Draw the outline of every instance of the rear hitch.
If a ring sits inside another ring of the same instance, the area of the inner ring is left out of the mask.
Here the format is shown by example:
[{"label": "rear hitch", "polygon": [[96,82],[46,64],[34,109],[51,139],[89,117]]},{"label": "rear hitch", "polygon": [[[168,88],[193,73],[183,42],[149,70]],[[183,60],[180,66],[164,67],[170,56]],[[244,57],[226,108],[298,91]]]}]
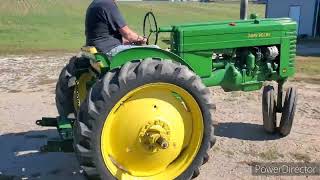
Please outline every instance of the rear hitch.
[{"label": "rear hitch", "polygon": [[74,152],[74,150],[72,144],[72,140],[62,140],[59,138],[53,138],[48,140],[46,145],[43,145],[40,149],[41,152]]},{"label": "rear hitch", "polygon": [[45,117],[44,117],[40,120],[36,120],[36,124],[43,127],[56,127],[59,135],[59,138],[51,138],[48,140],[46,145],[42,146],[40,150],[43,152],[74,152],[72,144],[73,140],[73,135],[72,126],[75,119],[69,118],[64,118],[59,116],[55,118]]},{"label": "rear hitch", "polygon": [[36,123],[38,126],[49,127],[57,127],[57,118],[43,117],[41,120],[37,120]]}]

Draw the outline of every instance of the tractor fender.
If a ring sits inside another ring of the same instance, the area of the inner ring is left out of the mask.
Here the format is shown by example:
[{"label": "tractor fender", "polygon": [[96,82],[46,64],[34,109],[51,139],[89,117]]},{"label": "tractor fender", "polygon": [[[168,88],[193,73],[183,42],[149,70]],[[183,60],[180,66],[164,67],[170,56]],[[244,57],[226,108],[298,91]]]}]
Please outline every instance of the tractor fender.
[{"label": "tractor fender", "polygon": [[190,70],[194,71],[192,67],[184,60],[180,57],[173,53],[159,48],[149,47],[135,47],[133,48],[124,50],[115,55],[110,62],[110,70],[115,68],[120,67],[125,64],[125,63],[130,61],[135,60],[150,58],[169,59],[180,63],[183,65],[187,66]]}]

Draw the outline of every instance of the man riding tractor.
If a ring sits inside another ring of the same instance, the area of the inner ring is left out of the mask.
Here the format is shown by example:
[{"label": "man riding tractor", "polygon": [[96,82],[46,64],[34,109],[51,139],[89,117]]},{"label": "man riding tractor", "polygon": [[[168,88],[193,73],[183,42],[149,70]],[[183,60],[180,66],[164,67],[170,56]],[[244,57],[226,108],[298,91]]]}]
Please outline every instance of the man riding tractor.
[{"label": "man riding tractor", "polygon": [[86,18],[85,23],[86,45],[89,46],[94,46],[97,50],[106,54],[110,57],[123,50],[131,48],[133,44],[136,45],[141,45],[146,43],[146,38],[139,35],[128,27],[114,0],[94,0],[90,5],[87,10]]},{"label": "man riding tractor", "polygon": [[[143,34],[147,39],[138,35],[127,26],[116,5],[112,0],[94,0],[88,8],[86,19],[86,28],[87,46],[82,48],[80,56],[72,57],[67,65],[62,70],[56,88],[56,104],[60,117],[36,121],[38,125],[57,127],[61,140],[49,141],[45,148],[62,151],[74,151],[80,166],[86,176],[92,179],[150,179],[154,180],[171,179],[187,180],[199,176],[199,167],[209,160],[208,152],[215,143],[213,116],[215,106],[211,97],[212,92],[208,87],[219,86],[225,91],[251,91],[260,90],[266,81],[275,81],[279,84],[277,93],[272,86],[264,86],[262,100],[263,122],[265,130],[270,133],[279,133],[285,137],[291,130],[297,102],[297,91],[291,87],[283,97],[283,84],[295,73],[296,33],[296,23],[289,18],[273,19],[261,19],[253,14],[250,20],[230,21],[222,21],[188,24],[178,24],[167,27],[158,27],[156,19],[152,12],[146,13],[143,23]],[[157,45],[158,35],[170,32],[170,51],[164,50],[155,46],[140,46],[145,43]],[[277,125],[277,112],[282,114],[279,127]]]},{"label": "man riding tractor", "polygon": [[[86,13],[85,24],[86,46],[83,48],[89,48],[88,51],[93,50],[105,54],[107,58],[111,60],[113,56],[122,51],[145,44],[147,40],[145,37],[139,35],[129,28],[119,10],[115,0],[94,0],[89,6]],[[85,69],[91,66],[89,59],[78,58],[74,56],[62,71],[59,78],[61,80],[57,85],[56,90],[56,94],[62,94],[56,97],[57,108],[61,118],[67,118],[75,112],[75,107],[73,103],[64,99],[74,99],[74,92],[73,88],[76,82],[74,80],[76,73],[80,69]],[[158,46],[153,45],[149,46],[158,48]]]}]

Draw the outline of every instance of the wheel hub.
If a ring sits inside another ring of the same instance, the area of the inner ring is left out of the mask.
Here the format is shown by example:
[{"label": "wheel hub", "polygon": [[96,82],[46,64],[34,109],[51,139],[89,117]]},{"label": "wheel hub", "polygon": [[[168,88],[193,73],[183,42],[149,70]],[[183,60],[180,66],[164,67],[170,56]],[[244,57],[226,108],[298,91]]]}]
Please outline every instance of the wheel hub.
[{"label": "wheel hub", "polygon": [[142,128],[139,135],[139,139],[143,146],[146,150],[154,153],[159,151],[161,149],[166,150],[169,146],[170,134],[170,130],[168,125],[166,122],[159,120],[155,120],[157,121],[151,121]]},{"label": "wheel hub", "polygon": [[133,177],[139,177],[139,179],[174,179],[190,165],[200,146],[203,133],[203,127],[201,111],[197,103],[189,93],[180,87],[166,83],[156,83],[145,85],[135,89],[130,92],[117,102],[109,114],[106,120],[102,131],[101,142],[101,149],[104,160],[108,169],[119,179],[133,179]]}]

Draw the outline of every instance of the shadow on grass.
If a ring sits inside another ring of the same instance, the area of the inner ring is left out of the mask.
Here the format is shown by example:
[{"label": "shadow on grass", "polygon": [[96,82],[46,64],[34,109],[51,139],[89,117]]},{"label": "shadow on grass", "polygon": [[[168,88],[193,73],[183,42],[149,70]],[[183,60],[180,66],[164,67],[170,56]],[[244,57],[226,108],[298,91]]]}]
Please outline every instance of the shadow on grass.
[{"label": "shadow on grass", "polygon": [[55,129],[48,129],[50,130],[35,131],[31,131],[20,133],[13,133],[0,135],[0,180],[31,179],[44,179],[48,180],[65,179],[80,180],[85,179],[80,171],[78,163],[74,154],[72,153],[52,152],[48,153],[40,152],[40,147],[46,144],[47,138],[57,137],[58,135]]},{"label": "shadow on grass", "polygon": [[297,55],[300,56],[304,56],[306,57],[311,56],[316,57],[320,57],[320,41],[318,40],[314,40],[310,39],[312,40],[299,40],[297,46]]},{"label": "shadow on grass", "polygon": [[244,140],[256,141],[273,140],[280,139],[281,137],[280,135],[276,134],[269,134],[265,132],[263,127],[262,125],[247,123],[231,122],[227,122],[229,123],[220,123],[216,126],[215,127],[215,135],[218,136],[223,137],[234,138]]},{"label": "shadow on grass", "polygon": [[318,52],[303,52],[303,50],[298,50],[297,55],[296,53],[297,56],[308,57],[320,57],[320,52],[317,50],[313,50]]}]

